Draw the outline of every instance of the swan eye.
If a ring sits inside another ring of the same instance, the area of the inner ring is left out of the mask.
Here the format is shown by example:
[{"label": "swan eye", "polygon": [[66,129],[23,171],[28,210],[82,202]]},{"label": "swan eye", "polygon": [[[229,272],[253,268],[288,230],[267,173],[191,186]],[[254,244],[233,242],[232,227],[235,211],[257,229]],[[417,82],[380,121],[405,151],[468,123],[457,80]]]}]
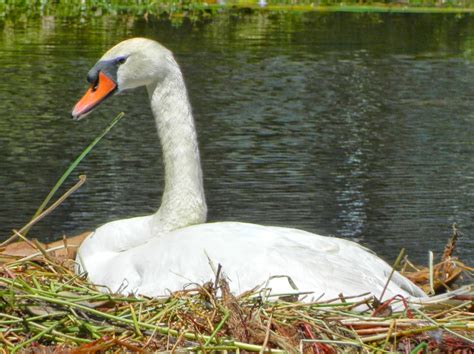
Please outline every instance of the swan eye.
[{"label": "swan eye", "polygon": [[120,65],[125,63],[127,59],[127,57],[120,57],[116,59],[116,63]]}]

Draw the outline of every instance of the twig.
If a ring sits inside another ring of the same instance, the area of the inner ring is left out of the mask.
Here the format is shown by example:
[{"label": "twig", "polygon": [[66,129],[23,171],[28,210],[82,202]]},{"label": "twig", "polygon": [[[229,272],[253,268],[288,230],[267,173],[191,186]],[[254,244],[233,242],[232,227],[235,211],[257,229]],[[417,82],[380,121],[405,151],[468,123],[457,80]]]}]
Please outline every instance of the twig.
[{"label": "twig", "polygon": [[229,317],[230,313],[225,308],[221,306],[221,310],[224,312],[224,316],[218,325],[217,325],[212,333],[206,341],[204,345],[204,347],[208,346],[212,341]]},{"label": "twig", "polygon": [[468,338],[462,335],[451,330],[444,325],[438,322],[427,316],[419,310],[416,308],[413,309],[418,313],[424,318],[440,328],[442,328],[453,335],[466,341],[469,343],[474,344],[474,340]]},{"label": "twig", "polygon": [[[8,263],[8,266],[12,266],[23,263],[27,261],[31,260],[37,257],[42,255],[41,251],[36,253],[32,254],[20,259],[12,261],[13,262]],[[57,250],[64,249],[64,245],[60,245],[58,246],[57,246],[43,250],[47,253],[50,253],[55,251]],[[76,246],[71,246],[74,247],[78,247]]]},{"label": "twig", "polygon": [[429,251],[429,281],[430,289],[429,291],[431,295],[435,294],[434,285],[434,276],[433,257],[434,259],[433,252],[431,251]]},{"label": "twig", "polygon": [[379,298],[379,302],[382,302],[383,297],[390,282],[392,277],[402,258],[405,251],[405,250],[406,249],[402,248],[393,266],[390,274],[385,285],[381,294]]},{"label": "twig", "polygon": [[60,322],[54,323],[54,324],[47,328],[42,331],[36,335],[25,341],[21,343],[14,347],[11,351],[11,353],[15,353],[16,351],[29,344],[35,341],[43,336],[47,333],[51,332],[55,328],[60,325],[62,321]]},{"label": "twig", "polygon": [[[55,202],[49,207],[40,214],[36,216],[29,222],[18,231],[19,234],[25,234],[27,230],[28,230],[35,224],[48,215],[73,193],[83,185],[86,181],[86,175],[80,175],[79,180],[76,184],[67,191]],[[0,247],[4,247],[16,239],[18,236],[16,233],[0,244]]]},{"label": "twig", "polygon": [[273,312],[274,311],[270,312],[270,315],[267,321],[266,332],[264,341],[260,350],[259,353],[262,354],[265,352],[270,336],[270,332],[272,321],[273,316]]}]

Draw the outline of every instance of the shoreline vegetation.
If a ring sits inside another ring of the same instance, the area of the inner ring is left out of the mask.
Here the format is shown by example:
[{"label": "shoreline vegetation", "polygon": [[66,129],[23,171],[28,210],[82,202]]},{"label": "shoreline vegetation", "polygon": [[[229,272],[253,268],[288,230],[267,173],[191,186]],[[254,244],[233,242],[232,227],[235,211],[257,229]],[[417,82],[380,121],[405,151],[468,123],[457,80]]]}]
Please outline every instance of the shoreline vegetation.
[{"label": "shoreline vegetation", "polygon": [[0,20],[7,19],[45,17],[55,17],[68,18],[73,17],[90,18],[108,15],[129,16],[188,17],[196,19],[223,14],[243,13],[248,14],[263,12],[277,13],[336,12],[369,13],[452,13],[456,14],[469,13],[474,13],[474,0],[409,0],[387,1],[360,1],[348,0],[344,1],[326,0],[270,0],[240,1],[210,0],[206,1],[178,0],[151,1],[133,0],[120,1],[90,0],[26,1],[22,0],[0,0]]}]

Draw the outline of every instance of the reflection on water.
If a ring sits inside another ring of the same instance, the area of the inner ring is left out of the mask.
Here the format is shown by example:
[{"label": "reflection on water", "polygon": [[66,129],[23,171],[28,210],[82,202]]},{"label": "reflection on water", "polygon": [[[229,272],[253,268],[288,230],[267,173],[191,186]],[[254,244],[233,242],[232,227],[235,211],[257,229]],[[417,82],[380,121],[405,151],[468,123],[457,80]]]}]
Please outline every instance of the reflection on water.
[{"label": "reflection on water", "polygon": [[126,37],[139,36],[155,38],[173,50],[184,71],[197,122],[211,220],[235,220],[296,227],[323,234],[336,235],[360,241],[392,261],[403,246],[416,261],[425,262],[427,248],[440,252],[452,222],[457,222],[466,235],[460,242],[460,254],[466,259],[473,256],[474,124],[473,77],[474,23],[471,16],[411,15],[310,14],[284,17],[272,15],[218,19],[208,24],[173,26],[166,22],[133,19],[98,19],[84,24],[48,18],[23,24],[0,23],[0,98],[2,113],[0,128],[2,202],[0,206],[0,229],[2,236],[24,224],[68,165],[119,110],[127,112],[127,118],[109,134],[78,169],[77,174],[88,174],[88,183],[31,232],[32,236],[48,241],[65,234],[72,235],[114,219],[150,213],[158,207],[162,188],[160,152],[144,89],[110,99],[87,120],[76,123],[69,118],[70,109],[85,89],[85,74],[105,49]]}]

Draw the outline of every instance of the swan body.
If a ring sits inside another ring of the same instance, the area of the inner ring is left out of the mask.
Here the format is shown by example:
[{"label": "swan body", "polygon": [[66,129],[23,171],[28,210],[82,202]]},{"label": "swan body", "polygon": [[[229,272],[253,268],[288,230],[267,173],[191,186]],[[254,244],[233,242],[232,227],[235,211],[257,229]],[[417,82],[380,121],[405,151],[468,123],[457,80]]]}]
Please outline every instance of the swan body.
[{"label": "swan body", "polygon": [[[193,283],[202,283],[216,278],[212,266],[220,263],[234,293],[240,293],[262,285],[273,294],[284,294],[306,292],[313,294],[305,299],[319,298],[326,299],[343,296],[356,296],[367,293],[380,297],[392,269],[388,264],[370,251],[354,242],[333,237],[326,237],[295,229],[234,222],[205,223],[207,214],[196,133],[190,105],[181,72],[171,52],[156,42],[148,39],[135,38],[120,43],[107,52],[91,70],[88,76],[91,86],[84,97],[77,103],[73,111],[73,117],[80,120],[106,98],[116,92],[146,85],[162,148],[165,173],[165,186],[160,209],[152,215],[114,221],[101,226],[85,240],[78,251],[77,260],[80,272],[86,271],[91,281],[114,292],[141,294],[151,296],[166,295]],[[400,294],[411,299],[427,297],[423,291],[403,276],[395,272],[386,290],[384,299]]]},{"label": "swan body", "polygon": [[[164,295],[196,283],[202,284],[216,277],[209,262],[221,265],[233,292],[238,294],[259,286],[270,288],[273,294],[314,293],[307,298],[337,298],[340,293],[354,296],[369,292],[380,296],[391,269],[384,261],[354,242],[312,234],[301,230],[244,223],[232,222],[204,223],[168,232],[126,252],[107,252],[107,245],[118,237],[129,237],[128,232],[149,232],[152,228],[150,224],[153,220],[150,215],[106,224],[97,230],[95,235],[84,243],[79,253],[82,257],[86,256],[84,264],[90,278],[97,284],[105,284],[113,291],[119,290],[151,296]],[[390,297],[398,294],[424,296],[423,292],[402,276],[396,273],[386,295]],[[297,288],[292,288],[288,276]]]}]

